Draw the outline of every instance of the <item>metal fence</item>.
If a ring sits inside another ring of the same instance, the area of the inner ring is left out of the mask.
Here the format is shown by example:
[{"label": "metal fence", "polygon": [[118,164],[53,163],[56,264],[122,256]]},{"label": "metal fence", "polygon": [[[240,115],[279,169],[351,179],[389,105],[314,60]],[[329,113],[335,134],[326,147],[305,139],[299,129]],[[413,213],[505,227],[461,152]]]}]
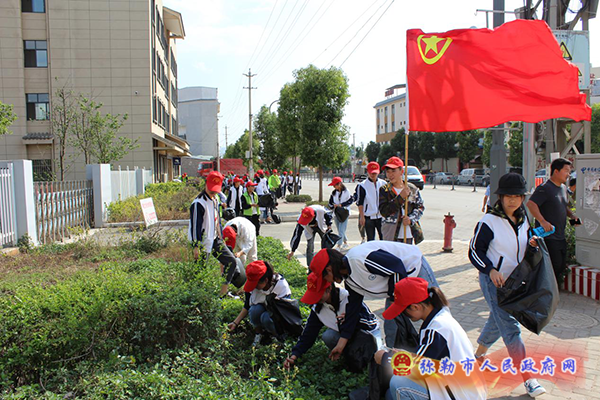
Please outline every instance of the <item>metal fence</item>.
[{"label": "metal fence", "polygon": [[[147,184],[152,182],[152,171],[144,169],[140,170],[137,169],[131,170],[127,169],[122,171],[119,166],[118,170],[111,171],[111,202],[123,200],[136,195],[143,194],[143,188]],[[143,182],[141,187],[138,187],[136,174],[140,171],[143,175]]]},{"label": "metal fence", "polygon": [[36,208],[38,239],[41,243],[49,243],[62,240],[71,236],[72,228],[88,229],[94,226],[93,217],[93,188],[92,181],[62,181],[60,182],[34,182],[34,193]]},{"label": "metal fence", "polygon": [[16,213],[15,204],[14,185],[13,164],[10,162],[0,162],[0,247],[10,246],[15,245],[17,240],[16,235]]}]

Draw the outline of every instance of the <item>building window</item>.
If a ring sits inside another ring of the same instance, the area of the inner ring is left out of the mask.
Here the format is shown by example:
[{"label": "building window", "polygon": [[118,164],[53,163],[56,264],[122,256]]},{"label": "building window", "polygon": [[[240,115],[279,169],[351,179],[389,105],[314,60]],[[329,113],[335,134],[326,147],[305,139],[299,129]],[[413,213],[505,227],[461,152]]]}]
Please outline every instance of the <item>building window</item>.
[{"label": "building window", "polygon": [[45,13],[45,0],[22,0],[22,12],[24,12]]},{"label": "building window", "polygon": [[24,49],[25,67],[39,67],[44,68],[48,66],[47,59],[47,41],[24,41]]},{"label": "building window", "polygon": [[32,160],[32,164],[33,174],[34,181],[53,181],[52,164],[52,159],[42,159],[40,160]]},{"label": "building window", "polygon": [[40,121],[49,119],[49,94],[38,93],[40,94],[26,94],[27,104],[26,103],[27,115],[27,120],[36,120]]},{"label": "building window", "polygon": [[393,121],[392,124],[392,131],[395,131],[396,130],[395,125],[395,121]]},{"label": "building window", "polygon": [[391,112],[393,116],[395,112],[395,105],[392,105],[391,108]]},{"label": "building window", "polygon": [[387,117],[388,113],[388,108],[386,105],[385,110],[385,117]]}]

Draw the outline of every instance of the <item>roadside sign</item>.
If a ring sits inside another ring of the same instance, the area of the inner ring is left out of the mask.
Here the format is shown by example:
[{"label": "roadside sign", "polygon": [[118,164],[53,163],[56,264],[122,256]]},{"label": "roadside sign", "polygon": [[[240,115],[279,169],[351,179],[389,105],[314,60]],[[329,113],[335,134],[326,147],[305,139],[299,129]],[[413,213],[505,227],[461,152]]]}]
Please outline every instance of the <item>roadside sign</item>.
[{"label": "roadside sign", "polygon": [[173,165],[176,166],[180,166],[181,164],[181,158],[179,157],[173,157]]},{"label": "roadside sign", "polygon": [[589,32],[584,31],[555,30],[553,33],[560,47],[564,59],[569,61],[579,68],[579,86],[580,90],[586,90],[590,88],[590,65]]},{"label": "roadside sign", "polygon": [[143,198],[145,199],[140,199],[140,203],[142,210],[146,226],[147,227],[152,225],[158,223],[158,220],[152,198]]}]

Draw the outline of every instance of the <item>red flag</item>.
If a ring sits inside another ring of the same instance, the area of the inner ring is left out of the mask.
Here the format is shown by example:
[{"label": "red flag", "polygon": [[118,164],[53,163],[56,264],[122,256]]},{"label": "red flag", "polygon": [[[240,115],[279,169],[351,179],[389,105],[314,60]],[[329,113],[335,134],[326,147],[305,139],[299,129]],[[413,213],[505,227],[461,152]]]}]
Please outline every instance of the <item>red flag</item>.
[{"label": "red flag", "polygon": [[485,29],[464,29],[426,35],[419,29],[407,30],[407,72],[409,111],[409,126],[411,131],[460,131],[490,127],[509,121],[536,122],[547,119],[563,117],[578,121],[591,119],[591,108],[585,103],[585,95],[579,92],[577,67],[563,59],[558,43],[545,21],[515,20],[493,30]]}]

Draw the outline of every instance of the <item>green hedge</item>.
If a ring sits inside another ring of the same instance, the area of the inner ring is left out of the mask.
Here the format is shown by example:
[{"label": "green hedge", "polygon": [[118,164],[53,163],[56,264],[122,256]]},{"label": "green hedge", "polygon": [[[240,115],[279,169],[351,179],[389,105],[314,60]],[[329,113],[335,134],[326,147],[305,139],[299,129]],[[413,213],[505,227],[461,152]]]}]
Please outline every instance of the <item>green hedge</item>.
[{"label": "green hedge", "polygon": [[[145,258],[136,261],[104,263],[98,271],[83,271],[58,282],[52,279],[34,284],[4,284],[0,286],[0,388],[0,397],[8,399],[46,398],[129,399],[333,399],[346,398],[350,390],[367,384],[367,374],[353,374],[344,370],[341,363],[327,360],[328,348],[320,341],[297,363],[299,367],[287,372],[281,366],[294,344],[293,340],[252,348],[253,331],[247,319],[234,333],[227,332],[226,325],[241,311],[242,300],[218,299],[219,280],[217,263],[213,262],[206,266],[188,262],[169,262],[165,260]],[[277,272],[282,273],[290,284],[294,298],[300,298],[306,287],[306,269],[296,259],[286,260],[287,252],[278,239],[259,237],[259,258],[270,261]],[[308,316],[309,306],[301,305],[303,316]]]},{"label": "green hedge", "polygon": [[305,195],[290,195],[286,196],[286,200],[288,203],[297,202],[303,203],[312,201],[312,197],[309,195],[303,194]]}]

